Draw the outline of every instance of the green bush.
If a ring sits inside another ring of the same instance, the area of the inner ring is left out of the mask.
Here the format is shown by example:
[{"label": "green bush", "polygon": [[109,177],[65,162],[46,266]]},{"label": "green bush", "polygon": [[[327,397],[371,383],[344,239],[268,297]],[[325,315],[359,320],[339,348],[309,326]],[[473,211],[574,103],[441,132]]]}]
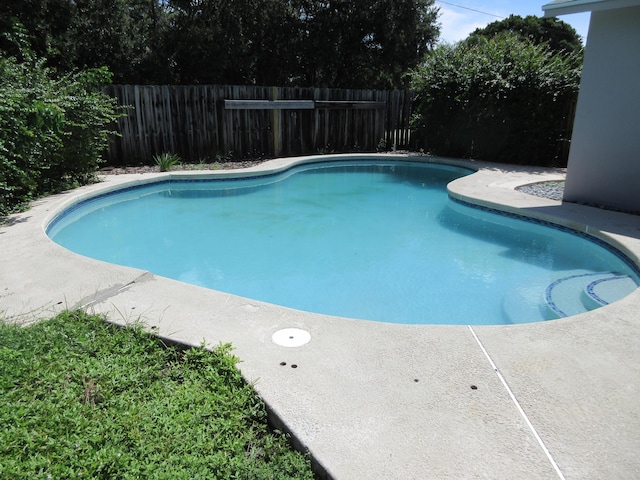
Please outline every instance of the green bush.
[{"label": "green bush", "polygon": [[99,87],[109,82],[112,77],[106,68],[89,70],[57,78],[44,64],[27,53],[19,60],[14,57],[0,56],[0,215],[7,214],[33,198],[88,182],[94,175],[111,132],[108,126],[119,117],[116,101],[100,92]]},{"label": "green bush", "polygon": [[578,92],[581,68],[581,57],[579,53],[555,54],[544,44],[538,45],[512,34],[503,34],[490,38],[478,37],[453,45],[442,45],[435,49],[422,66],[412,73],[412,88],[417,92],[413,123],[419,147],[438,155],[472,158],[509,163],[543,165],[566,165],[566,152],[562,151],[562,143],[568,141],[572,119],[568,117]]}]

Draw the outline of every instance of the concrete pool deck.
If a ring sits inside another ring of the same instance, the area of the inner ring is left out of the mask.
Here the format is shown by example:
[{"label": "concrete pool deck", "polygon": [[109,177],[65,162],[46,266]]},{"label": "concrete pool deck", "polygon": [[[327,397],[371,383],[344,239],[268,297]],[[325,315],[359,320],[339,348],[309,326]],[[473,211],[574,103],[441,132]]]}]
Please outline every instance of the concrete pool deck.
[{"label": "concrete pool deck", "polygon": [[[49,317],[63,309],[81,308],[105,314],[109,320],[122,324],[142,320],[158,335],[191,345],[233,343],[244,377],[253,384],[283,428],[292,433],[298,446],[309,450],[321,477],[340,479],[558,479],[640,479],[640,290],[611,305],[578,316],[541,323],[503,326],[398,325],[310,314],[181,283],[140,270],[108,264],[72,253],[48,240],[44,230],[57,211],[89,195],[129,183],[148,182],[163,176],[200,175],[204,172],[175,172],[168,174],[106,176],[104,182],[34,202],[30,210],[10,217],[0,230],[0,316],[26,323]],[[463,200],[559,223],[606,239],[640,264],[640,217],[535,197],[513,190],[516,185],[564,178],[560,171],[417,156],[415,160],[460,165],[480,170],[449,185],[449,194]],[[311,333],[311,341],[300,347],[282,347],[272,342],[272,334],[284,328],[299,328]],[[251,175],[282,169],[297,161],[318,161],[318,156],[304,159],[277,159],[249,169],[211,173],[215,175]],[[405,156],[357,155],[403,160]]]}]

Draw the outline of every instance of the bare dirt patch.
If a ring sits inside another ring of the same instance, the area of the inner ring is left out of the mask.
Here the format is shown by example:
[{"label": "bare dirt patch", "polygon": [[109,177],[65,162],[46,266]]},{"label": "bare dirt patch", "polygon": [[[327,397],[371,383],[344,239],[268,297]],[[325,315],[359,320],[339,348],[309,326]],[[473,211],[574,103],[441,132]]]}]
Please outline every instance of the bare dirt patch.
[{"label": "bare dirt patch", "polygon": [[[263,163],[266,159],[261,160],[253,160],[230,162],[219,162],[196,164],[191,164],[187,163],[174,165],[171,171],[196,171],[219,170],[235,169],[248,168]],[[111,167],[104,167],[99,170],[99,174],[108,175],[133,174],[160,173],[160,168],[156,165],[141,165],[137,166]]]}]

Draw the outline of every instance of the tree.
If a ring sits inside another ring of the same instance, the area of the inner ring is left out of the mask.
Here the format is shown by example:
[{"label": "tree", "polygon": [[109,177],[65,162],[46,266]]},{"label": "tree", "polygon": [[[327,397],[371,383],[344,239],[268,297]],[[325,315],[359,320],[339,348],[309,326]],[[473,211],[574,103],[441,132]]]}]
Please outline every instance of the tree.
[{"label": "tree", "polygon": [[433,0],[341,0],[319,1],[309,0],[300,2],[300,18],[302,22],[302,40],[301,57],[303,81],[308,85],[353,88],[403,88],[403,74],[418,63],[427,51],[435,45],[439,34],[439,28],[436,22],[438,13]]},{"label": "tree", "polygon": [[568,112],[568,107],[576,98],[580,80],[581,58],[580,54],[556,54],[544,44],[538,45],[516,34],[502,33],[491,38],[479,37],[453,45],[441,45],[428,57],[423,65],[413,72],[412,87],[417,93],[414,123],[419,145],[438,155],[466,157],[509,163],[543,165],[566,165],[566,157],[560,157],[559,146],[564,141],[562,123]]},{"label": "tree", "polygon": [[493,22],[483,28],[479,28],[470,34],[467,41],[473,41],[474,38],[481,37],[491,38],[502,33],[507,32],[517,35],[532,42],[536,45],[546,43],[553,53],[581,53],[583,49],[581,38],[572,26],[556,18],[550,18],[531,16],[522,17],[515,15],[511,15],[505,19]]},{"label": "tree", "polygon": [[438,9],[433,7],[434,0],[377,0],[372,2],[363,0],[298,0],[246,0],[227,2],[173,0],[168,2],[172,27],[170,33],[171,56],[178,83],[206,83],[269,84],[332,87],[400,88],[403,84],[403,74],[417,63],[435,43],[439,32],[436,22]]},{"label": "tree", "polygon": [[408,80],[405,76],[408,71],[418,65],[429,51],[435,46],[441,31],[437,21],[439,9],[434,6],[434,1],[402,1],[386,0],[380,2],[378,9],[378,16],[380,32],[379,37],[382,47],[381,64],[386,65],[388,69],[386,78],[387,88],[403,88],[408,86]]},{"label": "tree", "polygon": [[259,85],[288,85],[295,84],[300,77],[299,67],[300,63],[299,49],[301,37],[300,20],[296,6],[290,1],[284,1],[266,0],[260,4],[260,16],[248,14],[252,23],[249,31],[251,38],[248,54],[253,60],[253,73],[252,83]]},{"label": "tree", "polygon": [[114,80],[119,83],[203,83],[279,85],[360,88],[406,88],[405,72],[416,66],[425,53],[435,45],[439,32],[437,21],[438,10],[432,0],[76,0],[6,0],[5,10],[0,13],[0,33],[8,31],[15,19],[23,23],[31,35],[31,46],[39,57],[48,59],[46,64],[64,73],[76,69],[106,66],[114,73]]},{"label": "tree", "polygon": [[298,41],[298,22],[289,3],[282,0],[193,1],[187,0],[171,0],[167,3],[170,19],[170,28],[167,32],[166,49],[174,73],[173,80],[177,83],[214,83],[225,84],[286,83],[296,69],[294,60]]},{"label": "tree", "polygon": [[5,0],[0,8],[0,50],[13,55],[20,55],[21,53],[16,44],[12,39],[8,38],[14,35],[16,31],[16,25],[19,24],[24,31],[31,35],[29,49],[41,58],[46,56],[49,39],[49,24],[51,20],[46,7],[46,0]]},{"label": "tree", "polygon": [[[163,30],[166,26],[163,3],[155,0],[8,0],[0,17],[0,33],[9,31],[16,20],[25,26],[31,37],[30,47],[37,57],[46,59],[46,64],[61,73],[80,69],[107,66],[114,74],[115,81],[122,83],[144,83],[151,76],[166,76],[166,63],[158,49],[162,42]],[[0,41],[0,48],[10,48],[11,43]]]}]

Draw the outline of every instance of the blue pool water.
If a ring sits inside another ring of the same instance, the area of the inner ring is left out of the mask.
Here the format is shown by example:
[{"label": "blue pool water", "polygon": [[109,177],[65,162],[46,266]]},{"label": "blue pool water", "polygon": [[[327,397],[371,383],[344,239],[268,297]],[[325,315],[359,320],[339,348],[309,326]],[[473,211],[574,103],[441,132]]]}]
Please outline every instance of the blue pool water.
[{"label": "blue pool water", "polygon": [[171,181],[133,188],[87,201],[60,215],[47,229],[51,239],[72,251],[101,260],[148,270],[155,274],[233,294],[306,311],[385,322],[417,324],[497,324],[535,322],[571,315],[599,306],[582,298],[598,287],[597,300],[613,301],[633,291],[640,281],[631,264],[611,250],[570,232],[479,209],[449,199],[445,188],[450,181],[472,172],[464,169],[442,165],[361,160],[349,163],[321,163],[296,167],[281,174],[250,179],[203,181]]}]

